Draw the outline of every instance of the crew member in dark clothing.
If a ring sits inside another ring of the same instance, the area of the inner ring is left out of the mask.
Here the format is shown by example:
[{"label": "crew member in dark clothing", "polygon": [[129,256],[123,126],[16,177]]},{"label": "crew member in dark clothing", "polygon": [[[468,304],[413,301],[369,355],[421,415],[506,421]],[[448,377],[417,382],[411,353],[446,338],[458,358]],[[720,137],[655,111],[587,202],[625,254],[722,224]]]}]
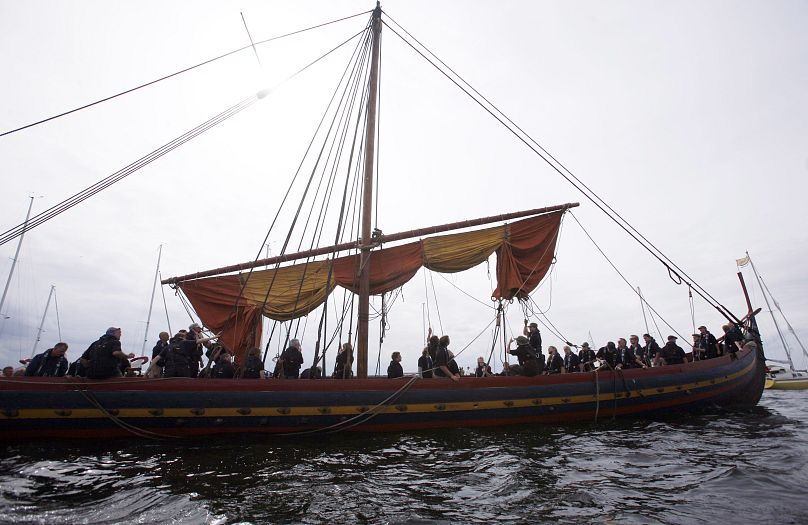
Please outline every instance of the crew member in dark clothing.
[{"label": "crew member in dark clothing", "polygon": [[428,330],[427,343],[427,349],[430,356],[434,364],[440,344],[440,339],[437,335],[432,335],[432,331],[431,326]]},{"label": "crew member in dark clothing", "polygon": [[525,319],[525,327],[523,330],[523,334],[528,337],[529,343],[537,356],[542,354],[542,342],[541,335],[537,323],[533,322],[528,325]]},{"label": "crew member in dark clothing", "polygon": [[418,367],[422,378],[432,378],[434,365],[433,360],[431,356],[427,347],[425,347],[422,352],[422,356],[418,359]]},{"label": "crew member in dark clothing", "polygon": [[280,357],[282,364],[283,376],[287,379],[298,379],[300,368],[304,361],[301,350],[301,342],[297,339],[292,339],[288,348],[284,350]]},{"label": "crew member in dark clothing", "polygon": [[189,342],[184,342],[186,354],[191,358],[189,364],[191,377],[198,378],[199,371],[203,364],[202,358],[203,354],[202,347],[210,349],[212,345],[208,342],[213,338],[205,338],[202,332],[202,327],[196,323],[192,323],[189,327],[186,337],[186,341],[193,341],[196,347],[192,348]]},{"label": "crew member in dark clothing", "polygon": [[670,365],[681,364],[685,363],[686,355],[683,349],[677,345],[677,336],[670,335],[666,344],[661,350],[660,352],[665,364]]},{"label": "crew member in dark clothing", "polygon": [[610,369],[614,369],[617,364],[617,350],[614,343],[610,341],[605,347],[601,347],[598,351],[596,355],[598,359],[600,359],[607,364]]},{"label": "crew member in dark clothing", "polygon": [[592,371],[594,368],[592,364],[596,359],[596,355],[595,351],[591,349],[588,342],[583,342],[581,345],[581,349],[578,355],[582,367],[585,372]]},{"label": "crew member in dark clothing", "polygon": [[484,358],[481,355],[477,360],[477,366],[475,370],[475,377],[481,377],[492,376],[493,374],[490,366],[486,363]]},{"label": "crew member in dark clothing", "polygon": [[644,355],[646,362],[645,364],[648,366],[657,366],[657,358],[660,352],[660,348],[653,337],[646,333],[643,337],[645,344],[643,348],[644,350]]},{"label": "crew member in dark clothing", "polygon": [[[153,359],[148,374],[150,377],[153,373],[152,368],[162,366],[162,375],[165,377],[191,377],[190,364],[191,357],[186,353],[188,349],[191,345],[185,344],[187,332],[183,330],[170,339],[168,346],[164,348],[158,356]],[[193,349],[195,354],[195,345]]]},{"label": "crew member in dark clothing", "polygon": [[568,373],[580,372],[580,360],[578,356],[573,352],[569,346],[563,346],[564,353],[563,364],[564,370]]},{"label": "crew member in dark clothing", "polygon": [[700,339],[699,341],[700,355],[700,359],[710,359],[718,357],[718,344],[716,338],[708,330],[704,325],[698,327]]},{"label": "crew member in dark clothing", "polygon": [[235,375],[235,368],[232,362],[231,356],[227,351],[222,351],[216,356],[215,363],[211,370],[211,377],[217,379],[232,379]]},{"label": "crew member in dark clothing", "polygon": [[335,368],[332,377],[339,379],[347,379],[352,377],[352,366],[353,358],[352,347],[351,343],[345,342],[340,348],[336,357]]},{"label": "crew member in dark clothing", "polygon": [[565,372],[564,365],[563,367],[564,360],[559,354],[555,346],[548,346],[548,355],[545,368],[545,374],[556,374]]},{"label": "crew member in dark clothing", "polygon": [[744,342],[744,338],[740,329],[735,324],[728,323],[722,327],[725,333],[724,340],[724,344],[725,354],[735,354],[739,349],[738,343],[742,346]]},{"label": "crew member in dark clothing", "polygon": [[[515,350],[511,350],[511,345],[514,341],[513,337],[510,341],[507,349],[508,353],[517,357],[521,371],[521,375],[532,377],[541,374],[544,369],[544,356],[536,353],[528,338],[524,336],[518,336],[515,340],[517,347]],[[541,356],[541,363],[538,357]]]},{"label": "crew member in dark clothing", "polygon": [[53,376],[60,377],[66,374],[69,364],[67,360],[64,356],[68,348],[67,344],[63,342],[59,342],[49,349],[42,353],[35,356],[26,367],[25,376]]},{"label": "crew member in dark clothing", "polygon": [[122,352],[120,340],[122,333],[121,329],[116,327],[110,327],[103,336],[102,336],[87,349],[81,356],[81,365],[86,368],[86,377],[93,379],[102,379],[112,377],[119,377],[122,375],[120,366],[122,361],[128,365],[128,359],[134,357],[134,354],[127,355]]},{"label": "crew member in dark clothing", "polygon": [[387,372],[387,377],[391,379],[396,378],[403,377],[403,369],[401,363],[402,358],[400,352],[397,351],[392,353],[391,357],[391,361],[388,367]]},{"label": "crew member in dark clothing", "polygon": [[448,377],[454,381],[459,381],[460,377],[459,373],[453,372],[450,368],[450,361],[453,361],[453,356],[447,346],[450,344],[450,339],[448,335],[444,335],[439,338],[439,342],[434,361],[435,370],[433,374],[437,377]]},{"label": "crew member in dark clothing", "polygon": [[618,340],[617,352],[616,369],[628,369],[636,367],[642,367],[643,365],[637,362],[637,358],[633,351],[627,346],[627,342],[623,337]]},{"label": "crew member in dark clothing", "polygon": [[[168,348],[170,335],[168,332],[160,332],[158,336],[158,340],[153,348],[152,353],[152,361],[154,361],[164,350]],[[158,369],[159,375],[162,375],[162,370],[165,363],[158,360],[158,363],[155,365]]]},{"label": "crew member in dark clothing", "polygon": [[454,358],[455,357],[452,351],[448,349],[449,360],[447,366],[450,372],[458,376],[459,377],[463,375],[463,374]]},{"label": "crew member in dark clothing", "polygon": [[300,379],[322,379],[322,369],[318,366],[313,366],[304,370],[300,375]]},{"label": "crew member in dark clothing", "polygon": [[645,353],[645,349],[639,343],[639,337],[636,335],[630,335],[629,340],[629,349],[634,353],[635,357],[635,362],[639,367],[645,368],[650,365],[646,358]]},{"label": "crew member in dark clothing", "polygon": [[[267,376],[264,371],[264,363],[261,357],[261,352],[259,348],[253,347],[246,354],[243,366],[240,367],[239,373],[239,377],[245,379],[263,379]],[[300,342],[296,339],[291,340],[299,346],[296,347],[299,358],[299,362],[297,368],[294,372],[294,378],[297,378],[297,371],[302,363],[303,359],[299,348]]]}]

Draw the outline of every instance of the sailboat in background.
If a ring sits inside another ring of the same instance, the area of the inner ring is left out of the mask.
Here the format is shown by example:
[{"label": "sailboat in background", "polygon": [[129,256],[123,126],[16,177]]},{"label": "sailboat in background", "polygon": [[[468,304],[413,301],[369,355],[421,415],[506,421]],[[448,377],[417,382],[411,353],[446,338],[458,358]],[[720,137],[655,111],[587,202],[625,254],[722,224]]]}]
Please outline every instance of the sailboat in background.
[{"label": "sailboat in background", "polygon": [[[750,266],[755,276],[787,358],[786,362],[768,357],[765,389],[786,389],[791,390],[808,389],[808,370],[800,370],[795,367],[792,357],[791,351],[772,307],[771,302],[784,321],[789,331],[800,347],[804,356],[808,360],[808,352],[783,312],[779,304],[758,272],[748,252],[746,252],[746,257],[736,260],[738,268]],[[789,365],[786,369],[783,365]]]},{"label": "sailboat in background", "polygon": [[[745,316],[738,318],[694,282],[694,290],[747,335],[720,358],[649,368],[602,367],[592,372],[528,376],[461,377],[424,379],[417,375],[392,379],[373,377],[368,368],[370,297],[391,292],[413,278],[421,267],[450,274],[480,265],[496,254],[496,280],[493,290],[495,333],[506,339],[504,310],[514,301],[527,301],[554,264],[562,217],[579,203],[569,203],[390,234],[372,228],[377,128],[376,124],[382,9],[377,3],[348,67],[332,125],[315,164],[323,171],[322,188],[310,177],[279,256],[162,280],[185,295],[207,328],[221,334],[220,343],[240,360],[259,344],[265,317],[279,322],[299,319],[321,309],[313,362],[320,362],[327,346],[336,339],[357,348],[355,379],[288,380],[160,378],[130,377],[96,380],[77,377],[51,378],[34,377],[0,381],[0,439],[131,436],[165,439],[196,435],[251,432],[291,436],[322,435],[345,431],[379,431],[591,421],[607,416],[654,414],[701,409],[706,406],[753,406],[760,400],[764,381],[764,357],[751,306]],[[647,240],[625,223],[620,226],[665,265],[671,277],[693,280],[661,252],[652,251]],[[337,286],[346,290],[342,306],[332,301],[341,318],[329,331],[325,311]],[[495,118],[550,164],[508,118]],[[339,215],[335,232],[322,229],[330,210]],[[286,253],[294,232],[300,240],[296,253]],[[321,238],[333,239],[334,245],[320,247]],[[583,193],[605,212],[607,205]],[[302,217],[295,232],[298,216],[308,208],[309,218]],[[337,171],[346,174],[343,182],[335,183]],[[382,304],[380,316],[390,313]]]}]

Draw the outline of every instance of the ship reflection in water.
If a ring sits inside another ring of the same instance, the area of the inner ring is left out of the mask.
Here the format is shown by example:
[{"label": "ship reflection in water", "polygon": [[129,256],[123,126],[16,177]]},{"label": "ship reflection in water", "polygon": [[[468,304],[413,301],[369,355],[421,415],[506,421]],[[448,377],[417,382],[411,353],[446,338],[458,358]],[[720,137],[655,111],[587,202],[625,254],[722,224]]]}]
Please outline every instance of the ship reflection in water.
[{"label": "ship reflection in water", "polygon": [[0,522],[81,523],[246,523],[441,523],[606,522],[634,523],[753,522],[801,522],[808,513],[804,490],[808,483],[808,424],[802,392],[766,392],[759,406],[750,411],[661,419],[632,419],[568,426],[462,430],[392,434],[334,436],[308,440],[262,437],[189,439],[182,443],[115,440],[103,443],[58,442],[5,446],[0,484]]}]

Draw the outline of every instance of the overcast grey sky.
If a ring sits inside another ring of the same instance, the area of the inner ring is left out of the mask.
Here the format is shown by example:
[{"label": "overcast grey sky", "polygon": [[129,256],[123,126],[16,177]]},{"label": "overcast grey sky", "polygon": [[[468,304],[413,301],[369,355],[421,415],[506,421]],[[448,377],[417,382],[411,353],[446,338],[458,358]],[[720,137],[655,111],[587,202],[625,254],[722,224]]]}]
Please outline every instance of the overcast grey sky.
[{"label": "overcast grey sky", "polygon": [[[803,220],[808,153],[808,5],[800,1],[569,2],[434,2],[389,0],[381,7],[481,91],[735,313],[745,313],[734,262],[748,250],[803,341],[808,339],[808,246]],[[109,325],[123,326],[125,348],[140,354],[158,247],[163,244],[163,277],[254,259],[273,215],[349,56],[347,48],[281,87],[253,107],[26,235],[0,326],[0,365],[29,356],[51,283],[56,286],[62,337],[74,358]],[[673,284],[663,268],[538,158],[386,29],[383,46],[380,148],[380,226],[385,233],[578,200],[575,216],[650,303],[683,335],[693,331],[687,288]],[[374,8],[373,2],[16,2],[0,0],[0,133],[149,81],[249,43],[239,12],[243,12],[255,41]],[[363,27],[365,16],[259,47],[262,67],[250,50],[98,106],[0,138],[1,230],[20,224],[32,194],[35,214],[119,169],[263,87],[272,86]],[[596,250],[570,216],[564,222],[555,270],[533,297],[565,337],[579,344],[591,334],[597,345],[646,330],[638,299]],[[465,367],[490,350],[491,287],[486,264],[462,274],[433,278],[440,314],[430,296],[429,316],[436,331],[451,334],[455,352],[483,333],[459,358]],[[422,345],[426,279],[420,272],[393,306],[381,360],[383,371],[393,350],[403,351],[405,370],[413,370]],[[695,320],[720,334],[721,318],[705,303],[695,300]],[[173,331],[191,322],[177,299],[165,289]],[[148,349],[167,320],[158,293],[148,337]],[[0,245],[0,279],[4,285],[17,242]],[[40,352],[58,340],[55,311],[51,304]],[[769,320],[761,319],[770,356],[784,356]],[[309,325],[302,339],[308,364],[315,335]],[[521,324],[522,311],[512,304],[508,323]],[[282,232],[271,237],[269,251],[280,249]],[[379,352],[375,327],[371,335],[371,356]],[[546,345],[563,343],[544,330]],[[764,306],[759,290],[753,292],[755,305]]]}]

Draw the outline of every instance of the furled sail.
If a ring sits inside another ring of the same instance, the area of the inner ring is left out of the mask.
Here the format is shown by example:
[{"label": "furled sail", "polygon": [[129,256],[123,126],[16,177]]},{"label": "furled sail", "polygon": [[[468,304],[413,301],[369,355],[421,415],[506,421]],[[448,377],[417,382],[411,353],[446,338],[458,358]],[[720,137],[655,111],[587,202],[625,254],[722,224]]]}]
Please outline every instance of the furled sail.
[{"label": "furled sail", "polygon": [[[373,251],[370,260],[370,294],[383,294],[401,286],[412,278],[422,266],[435,272],[454,273],[469,269],[487,260],[492,253],[497,253],[497,285],[491,296],[496,299],[525,298],[541,281],[549,269],[553,259],[563,210],[495,227],[460,233],[435,236],[399,246]],[[233,275],[212,277],[180,282],[179,286],[191,302],[204,324],[216,332],[222,332],[222,343],[239,353],[259,342],[261,315],[280,321],[288,320],[304,316],[322,304],[337,285],[358,292],[359,254],[330,259]]]}]

